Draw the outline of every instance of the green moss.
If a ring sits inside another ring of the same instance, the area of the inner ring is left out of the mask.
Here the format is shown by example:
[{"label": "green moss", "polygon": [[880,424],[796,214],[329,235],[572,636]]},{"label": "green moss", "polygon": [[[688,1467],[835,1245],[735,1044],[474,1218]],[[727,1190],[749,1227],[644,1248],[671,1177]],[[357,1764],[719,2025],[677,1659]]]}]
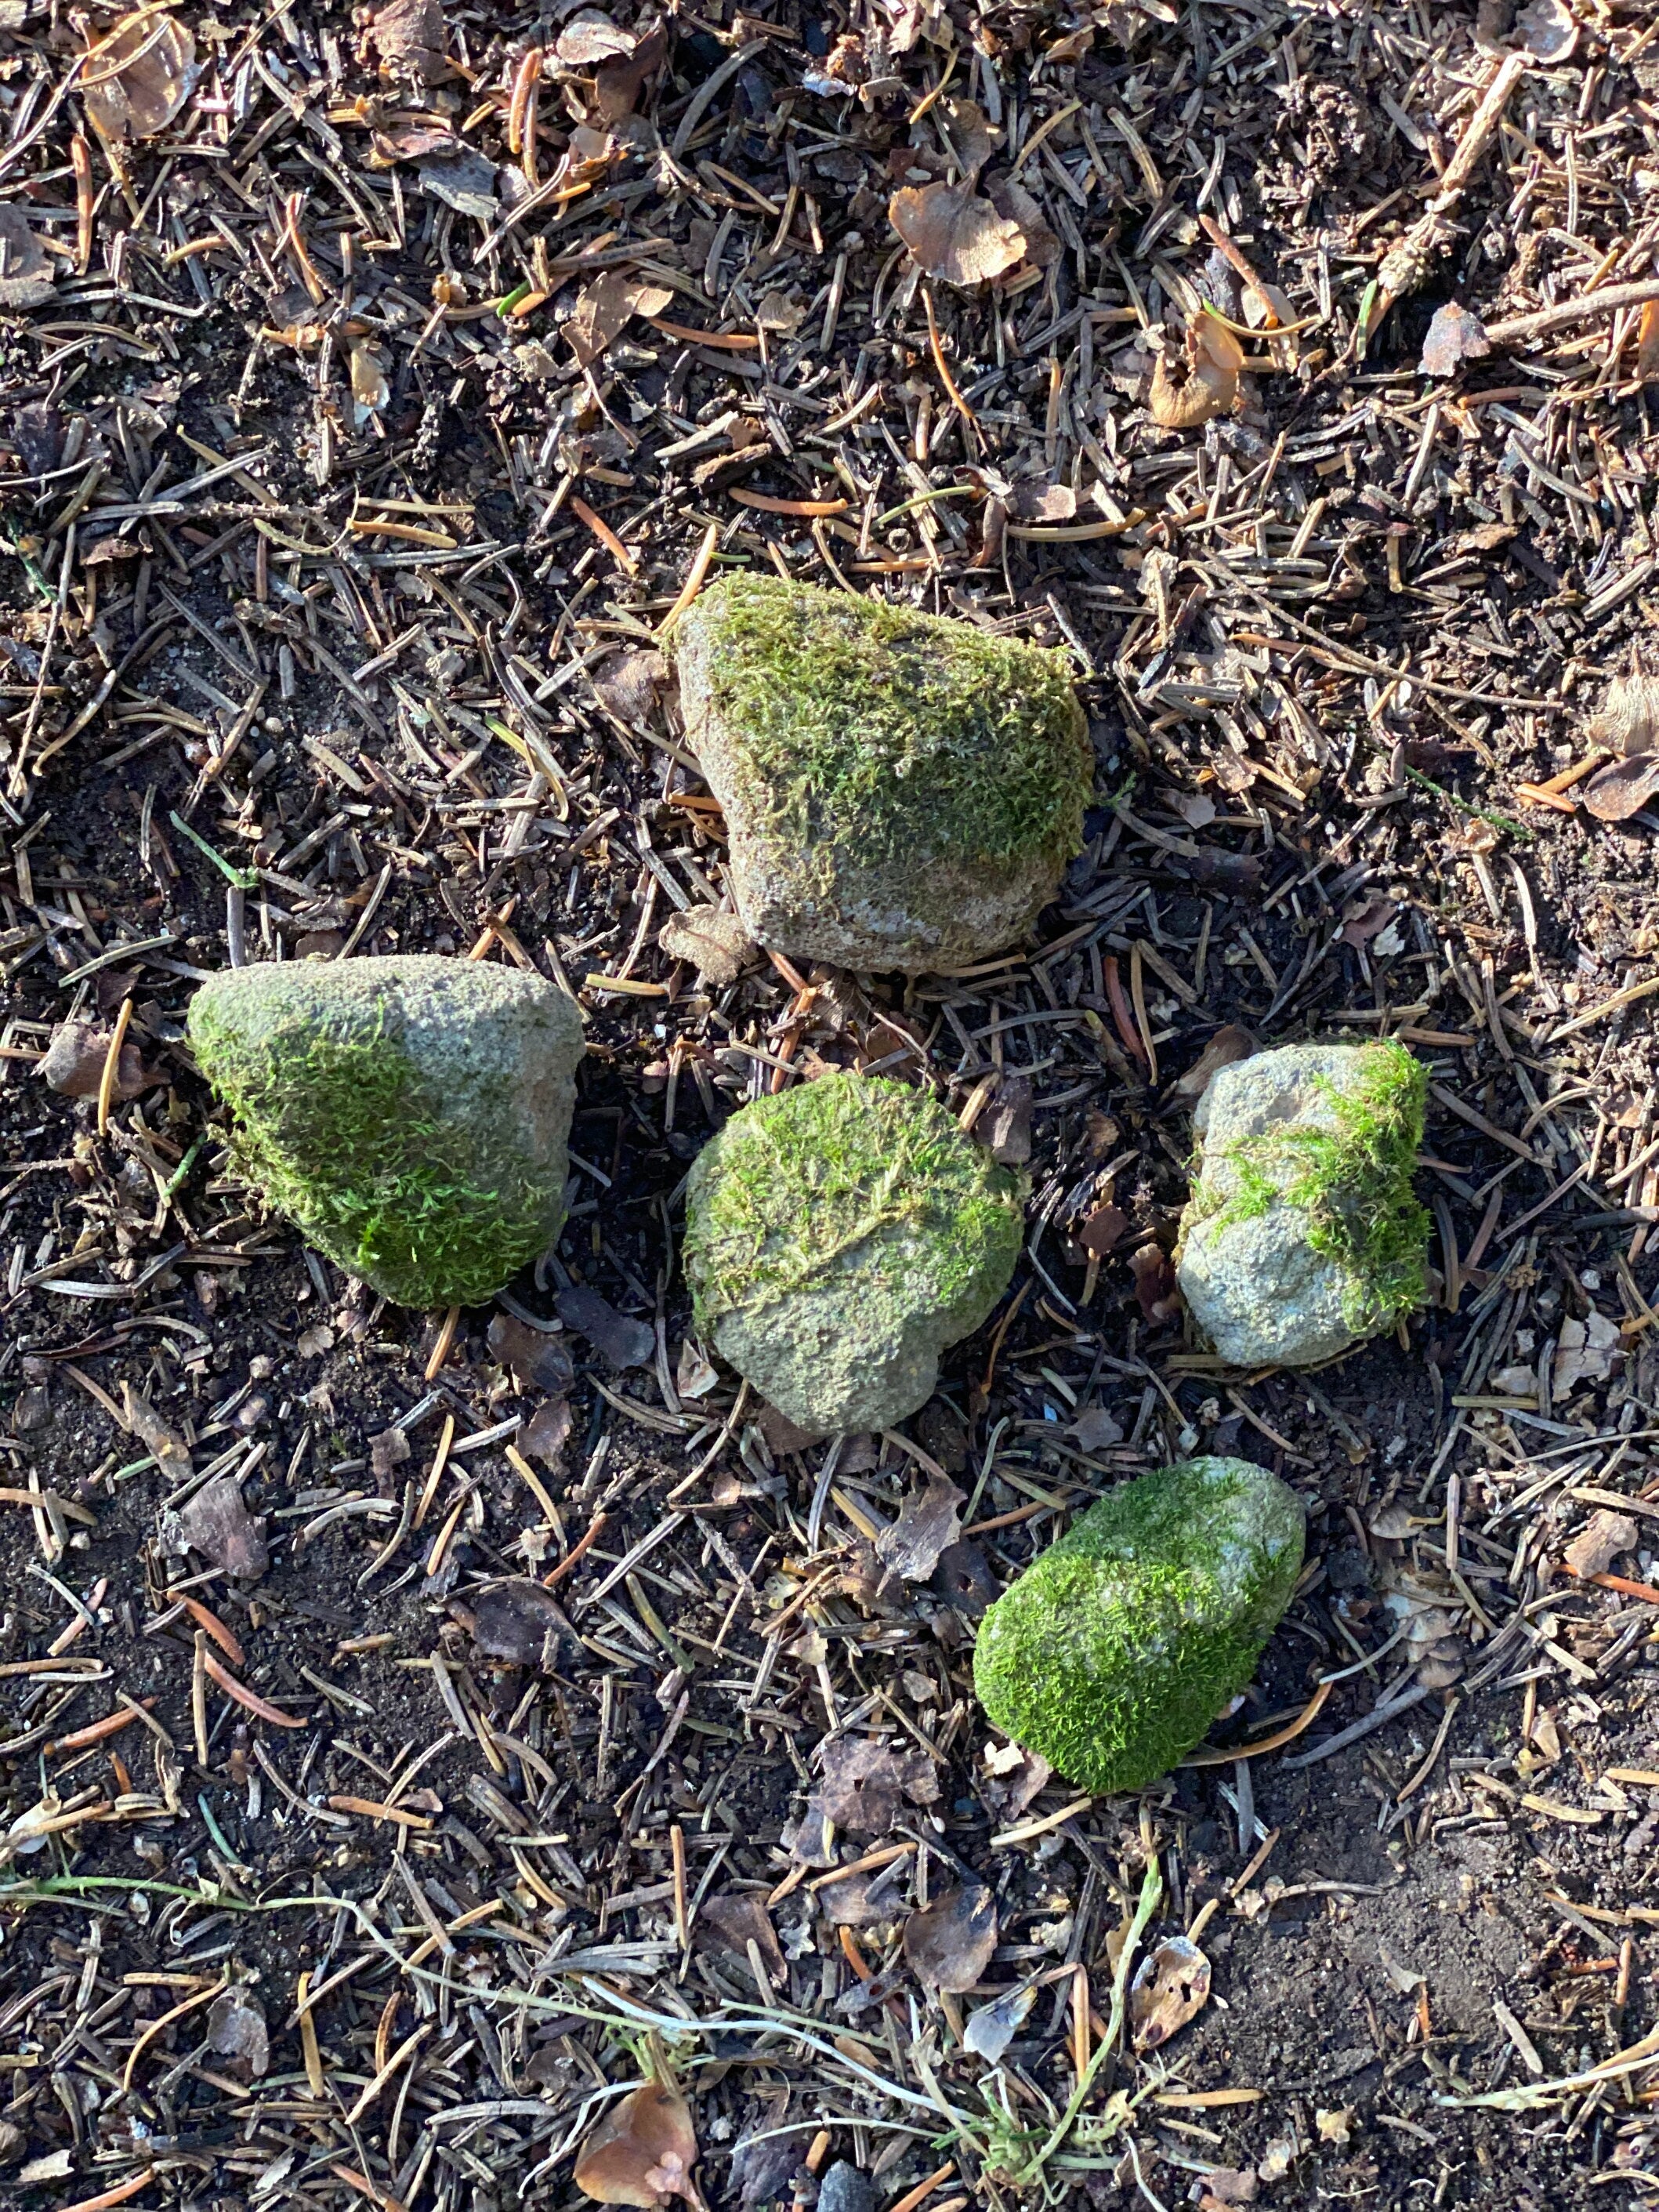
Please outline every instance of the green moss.
[{"label": "green moss", "polygon": [[708,1334],[727,1312],[754,1315],[859,1264],[860,1296],[878,1301],[884,1287],[906,1304],[925,1302],[947,1312],[977,1297],[988,1279],[1006,1285],[1023,1238],[1023,1182],[959,1130],[951,1117],[930,1097],[890,1080],[837,1074],[755,1102],[738,1113],[697,1158],[689,1185],[684,1259],[700,1330]]},{"label": "green moss", "polygon": [[1065,860],[1078,848],[1093,758],[1065,655],[882,601],[739,573],[707,591],[689,616],[708,640],[711,703],[743,739],[746,796],[767,832],[818,853],[849,831],[871,861],[924,861],[931,851],[1000,871],[1039,858]]},{"label": "green moss", "polygon": [[1340,1086],[1322,1075],[1314,1085],[1329,1106],[1334,1127],[1289,1127],[1234,1143],[1224,1152],[1232,1188],[1222,1200],[1200,1179],[1193,1193],[1194,1218],[1221,1226],[1260,1216],[1281,1202],[1308,1215],[1308,1243],[1345,1270],[1344,1317],[1356,1336],[1371,1335],[1424,1302],[1428,1214],[1414,1194],[1413,1175],[1423,1138],[1427,1071],[1404,1047],[1390,1041],[1362,1048],[1358,1079]]},{"label": "green moss", "polygon": [[418,1307],[473,1304],[491,1296],[509,1275],[544,1249],[555,1226],[544,1182],[506,1138],[484,1145],[446,1121],[438,1101],[380,1019],[371,1030],[359,1022],[329,1026],[298,1018],[250,1040],[235,1024],[218,1019],[210,993],[192,1001],[189,1036],[199,1066],[234,1119],[234,1154],[246,1177],[325,1254],[398,1303]]},{"label": "green moss", "polygon": [[1228,1700],[1250,1680],[1262,1646],[1293,1592],[1303,1555],[1304,1524],[1300,1504],[1278,1479],[1246,1462],[1206,1457],[1153,1472],[1113,1491],[1091,1508],[988,1610],[974,1655],[976,1692],[993,1722],[1074,1784],[1099,1793],[1139,1788],[1165,1772],[1201,1739]]}]

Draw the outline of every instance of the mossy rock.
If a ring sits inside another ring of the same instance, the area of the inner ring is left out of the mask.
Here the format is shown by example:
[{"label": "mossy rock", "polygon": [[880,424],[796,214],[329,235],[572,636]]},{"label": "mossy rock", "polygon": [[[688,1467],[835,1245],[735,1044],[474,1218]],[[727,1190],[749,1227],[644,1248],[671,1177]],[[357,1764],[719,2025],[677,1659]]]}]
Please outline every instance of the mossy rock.
[{"label": "mossy rock", "polygon": [[425,955],[334,962],[262,963],[214,975],[191,1003],[187,1033],[199,1067],[234,1116],[237,1164],[319,1249],[391,1299],[416,1308],[473,1304],[490,1297],[551,1243],[562,1219],[575,1071],[584,1049],[580,1012],[571,999],[539,977],[501,967]]},{"label": "mossy rock", "polygon": [[1024,937],[1057,890],[1064,865],[1079,850],[1093,757],[1065,655],[889,603],[745,573],[728,575],[701,595],[679,625],[674,646],[689,739],[726,816],[736,904],[758,943],[860,970],[921,970],[974,962]]},{"label": "mossy rock", "polygon": [[684,1260],[700,1332],[762,1395],[801,1429],[819,1435],[889,1428],[927,1402],[937,1382],[939,1352],[982,1323],[1010,1280],[1023,1238],[1024,1179],[994,1162],[932,1098],[892,1081],[837,1073],[757,1101],[738,1112],[697,1157],[688,1183]]},{"label": "mossy rock", "polygon": [[1245,1460],[1206,1456],[1152,1472],[1112,1491],[1090,1508],[991,1606],[980,1628],[974,1660],[976,1693],[993,1723],[1071,1782],[1096,1793],[1136,1790],[1164,1774],[1200,1741],[1224,1706],[1252,1678],[1260,1653],[1294,1590],[1304,1550],[1302,1503],[1275,1475]]},{"label": "mossy rock", "polygon": [[1402,1046],[1392,1042],[1358,1047],[1298,1045],[1262,1054],[1220,1069],[1204,1094],[1194,1119],[1200,1150],[1191,1195],[1182,1219],[1176,1278],[1198,1328],[1223,1358],[1239,1366],[1309,1366],[1388,1328],[1424,1299],[1428,1218],[1412,1183],[1423,1132],[1427,1073]]}]

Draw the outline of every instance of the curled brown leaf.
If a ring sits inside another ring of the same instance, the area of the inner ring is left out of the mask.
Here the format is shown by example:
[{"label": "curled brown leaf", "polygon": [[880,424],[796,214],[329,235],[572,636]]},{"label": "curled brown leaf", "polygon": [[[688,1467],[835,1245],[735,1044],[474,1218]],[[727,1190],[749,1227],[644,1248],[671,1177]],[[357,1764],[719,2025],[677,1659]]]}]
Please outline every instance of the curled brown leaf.
[{"label": "curled brown leaf", "polygon": [[577,2158],[573,2179],[582,2193],[602,2203],[641,2208],[641,2212],[659,2212],[672,2196],[680,2196],[696,2207],[702,2203],[690,2174],[699,2153],[690,2105],[653,2048],[651,2079],[623,2098],[592,2130]]},{"label": "curled brown leaf", "polygon": [[1243,349],[1231,330],[1207,309],[1200,309],[1189,323],[1186,335],[1184,371],[1177,379],[1167,349],[1159,353],[1154,368],[1149,405],[1155,422],[1162,428],[1181,429],[1196,428],[1233,409],[1237,400],[1238,374],[1243,362]]},{"label": "curled brown leaf", "polygon": [[1146,2051],[1159,2048],[1203,2008],[1210,1994],[1211,1968],[1207,1956],[1185,1936],[1167,1938],[1141,1962],[1131,1986],[1129,2009],[1136,2051]]},{"label": "curled brown leaf", "polygon": [[105,141],[124,143],[156,136],[174,119],[194,89],[201,74],[193,35],[185,22],[144,7],[128,15],[88,52],[79,83],[86,116]]},{"label": "curled brown leaf", "polygon": [[1024,258],[1027,240],[1018,224],[1001,216],[989,200],[978,195],[967,180],[952,185],[939,183],[899,190],[888,204],[890,222],[918,264],[928,276],[968,288],[1000,276]]},{"label": "curled brown leaf", "polygon": [[1621,822],[1631,818],[1659,793],[1659,753],[1642,753],[1611,763],[1591,777],[1583,788],[1584,804],[1590,813],[1601,821]]}]

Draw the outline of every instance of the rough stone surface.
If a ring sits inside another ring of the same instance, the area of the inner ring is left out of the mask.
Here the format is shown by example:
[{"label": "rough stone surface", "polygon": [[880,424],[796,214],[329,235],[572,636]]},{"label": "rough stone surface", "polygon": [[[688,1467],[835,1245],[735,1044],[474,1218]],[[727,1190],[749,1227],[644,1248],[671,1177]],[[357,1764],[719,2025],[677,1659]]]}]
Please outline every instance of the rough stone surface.
[{"label": "rough stone surface", "polygon": [[749,574],[730,576],[702,594],[679,626],[675,646],[688,738],[726,816],[736,900],[747,929],[762,945],[861,970],[923,970],[975,961],[1022,938],[1057,890],[1062,868],[1078,848],[1093,762],[1064,655],[884,602]]},{"label": "rough stone surface", "polygon": [[475,1303],[490,1296],[550,1243],[561,1222],[576,1068],[584,1050],[580,1011],[568,996],[541,979],[507,968],[423,955],[331,963],[264,963],[218,974],[196,994],[187,1026],[198,1063],[234,1116],[241,1167],[323,1253],[389,1297],[415,1307]]},{"label": "rough stone surface", "polygon": [[1304,1045],[1263,1053],[1218,1070],[1194,1115],[1200,1156],[1182,1225],[1176,1273],[1182,1293],[1199,1329],[1224,1360],[1241,1365],[1311,1365],[1386,1328],[1421,1299],[1428,1220],[1412,1192],[1412,1171],[1422,1134],[1424,1072],[1399,1045]]},{"label": "rough stone surface", "polygon": [[757,1101],[736,1115],[697,1158],[688,1186],[684,1259],[701,1333],[762,1395],[801,1429],[818,1435],[888,1428],[926,1403],[936,1384],[940,1352],[981,1325],[1008,1283],[1021,1245],[1023,1178],[995,1164],[933,1099],[892,1081],[837,1074]]},{"label": "rough stone surface", "polygon": [[1070,1781],[1097,1793],[1137,1789],[1156,1779],[1199,1743],[1227,1702],[1250,1680],[1261,1649],[1291,1597],[1302,1564],[1305,1521],[1300,1500],[1276,1476],[1245,1460],[1206,1456],[1149,1473],[1106,1494],[1006,1589],[981,1622],[975,1656],[975,1690],[993,1723]]}]

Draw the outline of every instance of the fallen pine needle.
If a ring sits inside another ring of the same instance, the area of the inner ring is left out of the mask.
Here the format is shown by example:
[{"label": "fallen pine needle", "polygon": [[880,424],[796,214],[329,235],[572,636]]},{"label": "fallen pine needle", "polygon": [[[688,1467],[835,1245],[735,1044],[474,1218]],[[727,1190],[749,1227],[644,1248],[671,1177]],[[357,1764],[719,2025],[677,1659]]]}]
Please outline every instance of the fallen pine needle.
[{"label": "fallen pine needle", "polygon": [[307,1721],[287,1714],[242,1685],[209,1652],[204,1650],[202,1658],[204,1670],[220,1688],[250,1711],[276,1725],[290,1729],[301,1729],[310,1725]]},{"label": "fallen pine needle", "polygon": [[720,532],[718,524],[710,523],[708,526],[680,592],[659,627],[658,635],[665,637],[694,602],[703,584],[719,541]]},{"label": "fallen pine needle", "polygon": [[1335,1686],[1332,1681],[1321,1682],[1304,1711],[1287,1725],[1265,1739],[1233,1748],[1206,1747],[1194,1752],[1179,1764],[1184,1768],[1227,1765],[1275,1751],[1297,1738],[1319,1715]]}]

